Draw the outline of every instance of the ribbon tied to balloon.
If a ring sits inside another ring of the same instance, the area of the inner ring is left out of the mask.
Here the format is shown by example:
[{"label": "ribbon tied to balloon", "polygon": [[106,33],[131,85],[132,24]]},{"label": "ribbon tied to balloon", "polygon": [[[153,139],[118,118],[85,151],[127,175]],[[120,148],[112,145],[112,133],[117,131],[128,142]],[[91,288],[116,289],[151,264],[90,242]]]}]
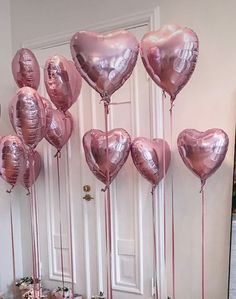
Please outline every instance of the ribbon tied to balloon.
[{"label": "ribbon tied to balloon", "polygon": [[[164,104],[165,93],[169,94],[171,103],[170,112],[170,130],[171,148],[172,150],[173,136],[173,126],[172,111],[176,97],[189,80],[195,68],[199,50],[199,42],[196,33],[191,29],[178,25],[166,25],[162,27],[157,31],[149,32],[145,34],[140,43],[141,55],[142,60],[147,72],[151,78],[163,91],[163,115],[165,115]],[[175,299],[175,281],[174,242],[174,208],[172,208],[172,240],[173,280],[172,284],[173,294],[173,299]],[[173,176],[171,176],[172,192],[172,207],[174,206],[173,185]],[[164,118],[163,120],[163,126],[165,131]]]},{"label": "ribbon tied to balloon", "polygon": [[168,144],[165,140],[161,139],[155,139],[151,140],[147,138],[143,137],[138,137],[132,142],[131,149],[131,154],[134,164],[141,175],[145,178],[152,184],[153,188],[152,193],[156,187],[165,175],[169,167],[171,156],[170,148]]},{"label": "ribbon tied to balloon", "polygon": [[135,36],[131,33],[124,30],[123,30],[110,33],[106,35],[99,34],[92,32],[81,31],[76,33],[71,40],[71,53],[77,69],[90,86],[100,94],[102,99],[109,104],[111,95],[123,85],[124,83],[130,76],[136,63],[139,51],[139,45]]},{"label": "ribbon tied to balloon", "polygon": [[153,271],[153,277],[155,288],[155,298],[158,298],[158,294],[157,269],[157,256],[156,254],[157,250],[156,227],[156,204],[154,195],[154,191],[156,187],[166,174],[170,164],[171,156],[170,148],[168,144],[165,140],[161,139],[155,139],[151,140],[147,138],[143,137],[138,137],[132,142],[131,149],[131,155],[135,166],[140,174],[152,184],[152,190],[151,192],[152,196],[153,230],[153,263],[154,267]]},{"label": "ribbon tied to balloon", "polygon": [[148,73],[152,79],[164,92],[168,93],[171,99],[172,106],[177,95],[189,80],[195,68],[198,55],[199,47],[198,37],[194,31],[188,28],[177,25],[165,25],[157,31],[146,33],[142,39],[140,47],[141,49],[141,55],[143,63]]},{"label": "ribbon tied to balloon", "polygon": [[123,129],[117,128],[119,129],[114,129],[108,132],[108,161],[107,159],[106,134],[99,130],[93,129],[84,134],[83,141],[83,145],[85,153],[85,157],[88,165],[90,169],[97,178],[98,179],[105,184],[107,184],[107,168],[109,171],[109,180],[108,185],[110,185],[126,161],[128,157],[130,149],[131,143],[131,139],[128,133]]},{"label": "ribbon tied to balloon", "polygon": [[177,142],[179,152],[182,159],[184,163],[201,181],[202,212],[202,226],[201,230],[202,246],[202,293],[201,298],[204,299],[205,297],[205,205],[204,186],[208,178],[218,170],[225,158],[228,149],[229,139],[226,133],[222,129],[214,128],[208,130],[204,132],[200,132],[196,130],[192,129],[187,129],[181,132],[178,137]]},{"label": "ribbon tied to balloon", "polygon": [[196,130],[192,129],[187,129],[183,131],[179,134],[177,142],[180,155],[182,159],[185,164],[194,174],[200,178],[203,187],[208,177],[212,175],[221,165],[225,158],[227,151],[228,147],[229,139],[226,133],[221,129],[210,129],[204,132],[200,132]]}]

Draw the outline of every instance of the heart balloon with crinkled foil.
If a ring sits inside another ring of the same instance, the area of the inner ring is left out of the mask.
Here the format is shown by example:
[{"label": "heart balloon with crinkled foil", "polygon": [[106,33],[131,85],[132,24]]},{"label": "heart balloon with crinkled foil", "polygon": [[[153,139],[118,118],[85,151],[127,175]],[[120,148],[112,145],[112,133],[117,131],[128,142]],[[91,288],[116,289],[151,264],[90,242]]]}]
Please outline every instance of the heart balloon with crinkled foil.
[{"label": "heart balloon with crinkled foil", "polygon": [[58,110],[52,109],[52,120],[50,124],[47,128],[47,133],[46,131],[45,139],[52,145],[56,148],[58,152],[60,152],[63,146],[67,143],[71,136],[73,129],[73,120],[72,116],[68,110],[64,113]]},{"label": "heart balloon with crinkled foil", "polygon": [[195,68],[199,50],[199,45],[198,38],[195,32],[188,28],[177,25],[165,25],[157,31],[146,33],[142,39],[140,47],[141,49],[141,55],[143,63],[148,73],[153,80],[161,89],[169,94],[172,102],[175,100],[176,96],[189,80]]},{"label": "heart balloon with crinkled foil", "polygon": [[106,35],[98,34],[94,32],[90,32],[82,31],[78,32],[72,37],[70,45],[71,49],[71,53],[76,66],[81,75],[88,83],[94,89],[108,102],[110,101],[110,97],[115,91],[121,87],[131,74],[136,63],[139,51],[139,45],[135,36],[131,33],[124,30],[123,30],[110,33]]},{"label": "heart balloon with crinkled foil", "polygon": [[15,95],[10,103],[9,108],[9,114],[10,120],[14,129],[17,134],[23,141],[25,145],[32,149],[35,148],[45,135],[47,122],[46,117],[46,112],[45,107],[43,103],[42,98],[37,91],[29,87],[23,87],[18,90],[16,95]]},{"label": "heart balloon with crinkled foil", "polygon": [[169,167],[171,156],[170,148],[168,144],[165,140],[161,139],[155,139],[151,140],[147,138],[143,137],[138,137],[132,142],[131,149],[131,154],[134,164],[141,175],[145,178],[151,183],[153,187],[156,187],[165,175]]},{"label": "heart balloon with crinkled foil", "polygon": [[21,176],[24,170],[25,150],[24,146],[20,138],[16,136],[10,135],[8,135],[0,138],[0,176],[13,187]]},{"label": "heart balloon with crinkled foil", "polygon": [[66,112],[75,102],[78,98],[81,89],[82,83],[82,79],[80,75],[77,71],[74,64],[61,55],[55,55],[48,58],[45,64],[44,73],[44,80],[46,89],[51,100],[54,104],[56,108],[64,112]]},{"label": "heart balloon with crinkled foil", "polygon": [[[83,141],[83,145],[85,153],[85,157],[88,165],[90,169],[97,178],[102,182],[108,186],[114,179],[126,161],[128,157],[130,149],[131,143],[131,139],[128,133],[123,129],[118,128],[112,130],[108,132],[108,155],[107,152],[106,133],[99,130],[93,129],[84,134]],[[107,180],[107,173],[109,176],[109,180]]]},{"label": "heart balloon with crinkled foil", "polygon": [[178,137],[177,142],[179,152],[182,159],[186,166],[196,175],[200,178],[203,184],[205,184],[206,179],[214,173],[221,165],[225,158],[227,152],[229,140],[228,136],[222,129],[214,128],[208,130],[204,132],[200,132],[194,129],[187,129],[181,132]]},{"label": "heart balloon with crinkled foil", "polygon": [[12,72],[14,79],[17,84],[19,88],[26,86],[30,87],[37,90],[40,82],[40,68],[37,60],[33,52],[29,49],[26,48],[22,48],[17,51],[12,61]]},{"label": "heart balloon with crinkled foil", "polygon": [[21,184],[27,189],[28,189],[34,184],[38,177],[39,176],[42,165],[41,157],[39,153],[35,150],[33,150],[27,152],[25,162],[25,170],[21,178]]}]

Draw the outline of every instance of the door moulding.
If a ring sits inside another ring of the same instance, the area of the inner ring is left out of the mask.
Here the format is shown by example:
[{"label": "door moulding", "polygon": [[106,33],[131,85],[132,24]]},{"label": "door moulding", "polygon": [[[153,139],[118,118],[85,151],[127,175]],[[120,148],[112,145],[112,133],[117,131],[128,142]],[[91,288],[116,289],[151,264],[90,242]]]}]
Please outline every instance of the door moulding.
[{"label": "door moulding", "polygon": [[64,44],[68,44],[74,33],[81,30],[101,32],[108,32],[119,29],[123,28],[127,30],[133,28],[138,27],[145,24],[149,25],[150,30],[154,30],[158,29],[159,25],[159,7],[154,8],[156,9],[147,10],[143,12],[132,14],[119,18],[115,18],[91,25],[80,28],[76,28],[72,30],[64,32],[64,33],[49,35],[41,37],[35,39],[27,40],[22,43],[22,47],[27,47],[31,49],[37,49],[37,50],[55,47],[55,46],[59,46]]}]

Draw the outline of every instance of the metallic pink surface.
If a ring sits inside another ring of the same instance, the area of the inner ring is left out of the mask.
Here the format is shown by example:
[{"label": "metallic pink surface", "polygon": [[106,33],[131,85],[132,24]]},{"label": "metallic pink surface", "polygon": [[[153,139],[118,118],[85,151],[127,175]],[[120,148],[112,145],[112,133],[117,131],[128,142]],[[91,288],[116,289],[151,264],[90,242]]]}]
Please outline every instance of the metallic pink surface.
[{"label": "metallic pink surface", "polygon": [[148,73],[153,80],[161,89],[169,94],[172,102],[175,100],[176,96],[189,80],[195,68],[199,50],[199,45],[198,38],[195,32],[188,28],[177,25],[165,25],[160,30],[153,32],[149,32],[145,34],[141,42],[141,56],[145,67]]},{"label": "metallic pink surface", "polygon": [[79,96],[82,84],[82,79],[80,75],[77,71],[74,64],[70,61],[68,61],[64,56],[56,55],[49,58],[46,62],[44,72],[44,80],[47,91],[50,98],[56,107],[58,109],[64,112],[68,110],[72,106]]},{"label": "metallic pink surface", "polygon": [[135,36],[131,33],[124,30],[123,30],[110,33],[106,35],[99,34],[92,32],[79,31],[71,38],[71,53],[76,66],[81,75],[88,83],[92,87],[101,95],[101,97],[109,102],[109,98],[115,91],[121,87],[131,74],[136,63],[139,50],[139,45]]},{"label": "metallic pink surface", "polygon": [[47,129],[50,125],[52,120],[53,112],[52,103],[51,105],[50,101],[43,97],[41,97],[44,107],[46,116],[46,127]]},{"label": "metallic pink surface", "polygon": [[179,134],[177,141],[178,148],[180,155],[184,162],[187,167],[196,175],[200,178],[203,184],[205,183],[206,179],[214,173],[221,165],[224,159],[227,152],[228,147],[229,139],[227,135],[223,130],[219,129],[210,129],[204,132],[200,132],[196,130],[192,129],[186,129]]},{"label": "metallic pink surface", "polygon": [[[27,189],[29,189],[34,183],[37,179],[40,173],[41,167],[42,166],[40,154],[37,151],[33,150],[32,151],[28,151],[27,155],[26,153],[25,166],[25,170],[21,178],[21,184]],[[30,171],[30,161],[33,168],[34,169]]]},{"label": "metallic pink surface", "polygon": [[19,88],[26,86],[30,87],[37,90],[40,82],[40,70],[38,62],[35,56],[31,50],[25,48],[21,48],[23,49],[18,50],[14,57],[12,61],[12,72],[14,79],[17,84]]},{"label": "metallic pink surface", "polygon": [[[167,142],[162,139],[155,139],[151,140],[147,138],[143,137],[138,137],[132,142],[131,149],[131,154],[134,164],[141,175],[145,178],[151,183],[153,187],[156,187],[165,175],[167,172],[170,163],[171,157],[170,147]],[[165,162],[163,161],[165,156]]]},{"label": "metallic pink surface", "polygon": [[93,129],[84,134],[83,141],[83,145],[85,153],[85,157],[88,165],[90,169],[93,173],[99,180],[105,184],[107,184],[107,168],[109,171],[109,185],[117,175],[119,171],[126,161],[128,157],[131,143],[131,139],[128,133],[123,129],[114,129],[108,132],[108,162],[106,152],[107,152],[106,139],[106,134],[99,130]]},{"label": "metallic pink surface", "polygon": [[31,148],[35,148],[45,135],[46,131],[46,119],[45,108],[41,97],[36,90],[29,87],[24,87],[19,89],[17,93],[13,98],[10,104],[9,109],[9,114],[10,120],[14,129],[17,134],[23,141],[27,146]]},{"label": "metallic pink surface", "polygon": [[5,136],[0,139],[0,174],[3,179],[11,185],[14,186],[18,180],[18,179],[21,175],[24,169],[25,151],[24,145],[23,144],[19,137],[11,135],[7,135],[9,136]]},{"label": "metallic pink surface", "polygon": [[64,113],[58,110],[53,109],[52,112],[52,120],[50,125],[47,129],[46,135],[45,137],[48,142],[52,145],[59,151],[60,151],[62,147],[66,144],[71,136],[73,128],[73,120],[72,116],[68,111]]}]

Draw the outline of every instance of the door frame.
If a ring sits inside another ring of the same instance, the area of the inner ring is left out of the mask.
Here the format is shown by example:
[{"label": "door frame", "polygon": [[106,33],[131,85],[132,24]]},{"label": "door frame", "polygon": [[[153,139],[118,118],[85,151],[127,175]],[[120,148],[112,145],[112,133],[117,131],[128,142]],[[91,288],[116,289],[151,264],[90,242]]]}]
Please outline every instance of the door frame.
[{"label": "door frame", "polygon": [[[68,44],[73,34],[77,31],[81,30],[101,32],[103,33],[123,28],[130,29],[144,25],[148,25],[149,30],[152,31],[157,30],[160,26],[160,11],[158,6],[156,8],[147,10],[139,13],[131,14],[118,18],[110,19],[103,22],[97,23],[81,28],[77,28],[63,33],[46,36],[22,42],[21,46],[35,50],[40,50],[63,45],[64,44]],[[159,185],[156,199],[156,203],[158,207],[157,214],[158,223],[157,236],[159,246],[157,246],[157,254],[160,272],[158,275],[158,281],[161,286],[161,295],[160,299],[167,297],[167,280],[164,247],[164,203],[164,184],[162,181]],[[163,138],[164,134],[162,101],[161,90],[152,81],[150,93],[151,95],[150,104],[152,109],[151,122],[152,126],[151,137],[156,137]],[[91,292],[90,278],[89,280],[90,273],[86,273],[85,282],[86,280],[86,295],[89,299]],[[102,280],[103,272],[102,265],[100,265],[98,273],[99,286],[102,290],[103,278]],[[86,235],[87,226],[85,218],[82,225],[84,225],[83,230],[84,235]],[[140,295],[143,291],[142,282],[140,282]],[[55,279],[55,277],[50,277],[51,279]],[[117,289],[115,285],[113,289]],[[122,291],[119,287],[118,291]],[[131,289],[130,292],[134,293]],[[86,253],[86,248],[84,248],[84,249]]]}]

